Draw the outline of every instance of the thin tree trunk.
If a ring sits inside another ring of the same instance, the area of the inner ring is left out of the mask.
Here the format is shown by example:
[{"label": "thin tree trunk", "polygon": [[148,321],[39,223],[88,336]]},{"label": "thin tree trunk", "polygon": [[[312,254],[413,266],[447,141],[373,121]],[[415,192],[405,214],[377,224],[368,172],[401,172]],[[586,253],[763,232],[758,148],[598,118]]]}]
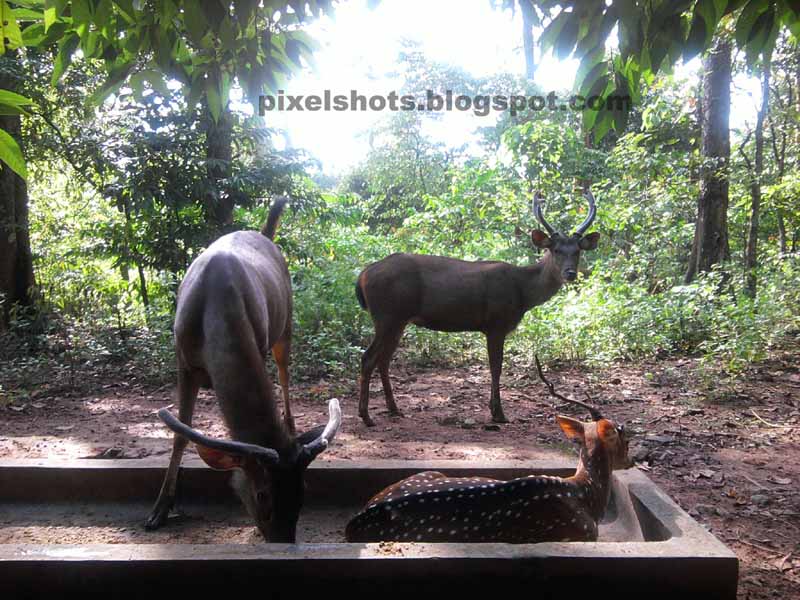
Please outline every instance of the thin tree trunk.
[{"label": "thin tree trunk", "polygon": [[761,180],[763,169],[764,124],[769,107],[769,96],[770,66],[769,62],[764,62],[762,78],[762,103],[757,118],[755,133],[755,156],[753,168],[751,172],[750,190],[751,198],[751,211],[745,255],[745,268],[746,272],[745,289],[745,294],[754,299],[757,291],[757,249],[761,196]]},{"label": "thin tree trunk", "polygon": [[[35,294],[35,282],[30,243],[28,213],[28,196],[26,182],[9,168],[4,165],[0,171],[0,298],[2,305],[0,312],[0,331],[7,329],[14,305],[28,308],[34,306]],[[19,115],[0,115],[0,127],[13,137],[21,147],[21,121]],[[0,88],[14,91],[17,87],[15,77],[0,74]]]},{"label": "thin tree trunk", "polygon": [[779,250],[782,257],[786,255],[787,251],[787,235],[783,210],[779,207],[776,211],[777,224],[779,236]]},{"label": "thin tree trunk", "polygon": [[730,155],[729,126],[731,74],[731,42],[726,36],[719,36],[704,60],[702,111],[702,154],[704,163],[701,181],[694,240],[685,280],[686,284],[691,282],[698,272],[707,271],[714,265],[730,259],[727,222],[728,196],[729,187],[728,170]]},{"label": "thin tree trunk", "polygon": [[141,264],[137,261],[136,265],[138,273],[140,286],[140,291],[144,307],[147,308],[149,305],[149,298],[144,270]]},{"label": "thin tree trunk", "polygon": [[207,115],[206,158],[224,163],[210,164],[207,170],[213,185],[207,194],[206,203],[209,214],[220,235],[228,231],[233,221],[233,197],[222,189],[222,180],[230,176],[230,163],[232,159],[232,117],[226,105],[220,115],[219,120],[215,123],[209,112]]},{"label": "thin tree trunk", "polygon": [[537,68],[535,60],[535,48],[533,34],[533,26],[537,20],[534,7],[531,0],[519,0],[519,4],[523,19],[523,43],[526,67],[525,72],[526,79],[533,79]]}]

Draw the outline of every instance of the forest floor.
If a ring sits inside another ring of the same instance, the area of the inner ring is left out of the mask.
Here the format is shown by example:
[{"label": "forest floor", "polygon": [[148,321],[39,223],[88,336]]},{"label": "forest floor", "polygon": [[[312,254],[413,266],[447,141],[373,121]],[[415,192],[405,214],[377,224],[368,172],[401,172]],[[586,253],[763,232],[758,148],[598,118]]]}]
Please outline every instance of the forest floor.
[{"label": "forest floor", "polygon": [[[682,507],[733,550],[740,559],[739,598],[800,598],[800,389],[800,362],[797,355],[785,354],[754,366],[732,379],[692,358],[618,364],[597,371],[578,365],[552,365],[549,377],[559,392],[583,400],[586,391],[606,415],[636,432],[630,451],[638,466]],[[323,455],[324,459],[410,459],[513,460],[542,459],[575,455],[552,418],[557,412],[586,417],[572,407],[555,404],[533,371],[510,367],[502,378],[502,395],[509,424],[491,425],[488,410],[489,375],[487,366],[431,369],[394,365],[392,375],[396,398],[405,418],[389,418],[377,375],[373,380],[371,409],[378,426],[367,429],[357,416],[356,381],[322,381],[293,385],[293,406],[299,432],[326,421],[326,400],[336,396],[343,402],[344,422],[335,444]],[[173,404],[172,385],[155,389],[142,377],[120,370],[116,376],[83,377],[71,386],[48,384],[29,394],[0,403],[0,458],[136,458],[164,455],[165,466],[171,438],[156,416],[157,409]],[[202,391],[198,400],[194,426],[212,435],[225,435],[212,392]]]}]

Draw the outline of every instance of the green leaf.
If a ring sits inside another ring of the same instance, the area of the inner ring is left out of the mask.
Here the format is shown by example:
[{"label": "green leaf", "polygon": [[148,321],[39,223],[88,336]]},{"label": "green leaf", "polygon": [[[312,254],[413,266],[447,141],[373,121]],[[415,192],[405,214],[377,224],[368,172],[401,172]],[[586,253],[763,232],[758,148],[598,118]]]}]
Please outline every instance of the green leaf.
[{"label": "green leaf", "polygon": [[215,31],[218,31],[218,29],[225,17],[228,16],[227,5],[220,0],[203,0],[202,2],[198,2],[204,14],[208,26]]},{"label": "green leaf", "polygon": [[18,21],[41,21],[43,18],[43,12],[29,9],[25,8],[16,8],[12,10],[13,14]]},{"label": "green leaf", "polygon": [[153,89],[163,96],[168,98],[171,94],[169,88],[162,75],[161,72],[154,70],[147,70],[142,72],[145,79]]},{"label": "green leaf", "polygon": [[286,54],[298,68],[302,68],[303,66],[300,56],[301,54],[301,46],[300,42],[294,39],[290,38],[286,40],[286,44],[285,49]]},{"label": "green leaf", "polygon": [[72,0],[71,5],[71,14],[74,24],[87,23],[92,20],[92,7],[89,0]]},{"label": "green leaf", "polygon": [[236,41],[236,32],[227,14],[220,23],[219,30],[219,38],[222,49],[227,51],[235,49]]},{"label": "green leaf", "polygon": [[750,37],[745,47],[746,59],[749,65],[753,66],[763,52],[764,56],[771,55],[774,47],[776,31],[776,21],[774,7],[760,14],[750,31]]},{"label": "green leaf", "polygon": [[200,45],[203,38],[209,31],[209,27],[203,12],[200,7],[198,2],[188,2],[184,4],[184,21],[190,38],[195,44]]},{"label": "green leaf", "polygon": [[45,36],[44,25],[43,23],[38,23],[25,28],[22,33],[23,44],[26,46],[35,46],[39,45]]},{"label": "green leaf", "polygon": [[8,90],[0,89],[0,114],[6,115],[19,114],[30,114],[22,107],[33,105],[33,101],[19,94]]},{"label": "green leaf", "polygon": [[135,65],[135,61],[132,61],[113,67],[107,79],[100,88],[97,89],[89,98],[87,102],[90,106],[98,106],[111,94],[118,90],[125,81]]},{"label": "green leaf", "polygon": [[599,116],[593,127],[595,143],[599,143],[611,129],[613,124],[613,115],[608,111],[604,111],[599,112]]},{"label": "green leaf", "polygon": [[4,162],[9,167],[23,179],[27,178],[26,164],[21,150],[15,139],[5,130],[0,128],[0,161]]},{"label": "green leaf", "polygon": [[563,60],[570,56],[577,41],[577,37],[579,29],[579,24],[577,15],[573,15],[573,18],[567,19],[558,36],[555,42],[554,49],[555,55],[558,59]]},{"label": "green leaf", "polygon": [[[113,0],[114,5],[116,5],[121,15],[130,25],[136,25],[136,16],[132,1],[133,0]],[[190,0],[186,5],[192,5],[196,3]]]},{"label": "green leaf", "polygon": [[756,22],[769,6],[766,0],[750,0],[744,7],[736,23],[735,30],[735,36],[738,48],[745,49],[749,41],[753,36],[753,28]]},{"label": "green leaf", "polygon": [[113,23],[113,16],[114,12],[111,0],[100,0],[97,5],[94,16],[94,22],[99,31],[106,37],[109,37],[109,28]]},{"label": "green leaf", "polygon": [[255,13],[259,3],[258,0],[234,0],[235,13],[240,23],[245,25],[249,23]]},{"label": "green leaf", "polygon": [[218,122],[222,109],[222,100],[218,82],[216,77],[210,76],[205,79],[205,87],[206,99],[210,113],[214,121]]},{"label": "green leaf", "polygon": [[72,55],[79,43],[80,39],[75,33],[71,33],[65,38],[63,38],[59,44],[59,51],[55,61],[50,85],[55,86],[61,78],[71,62]]},{"label": "green leaf", "polygon": [[0,55],[3,55],[7,49],[13,49],[21,47],[23,44],[22,33],[10,7],[8,5],[5,0],[0,0],[0,40],[2,40],[0,47]]},{"label": "green leaf", "polygon": [[572,13],[562,10],[550,23],[543,32],[540,39],[540,44],[543,53],[553,47],[565,24],[571,17]]},{"label": "green leaf", "polygon": [[602,60],[603,56],[599,54],[601,60],[595,60],[596,56],[590,58],[586,60],[582,61],[576,76],[575,83],[577,92],[585,96],[599,78],[604,74],[608,74],[608,66],[606,62]]}]

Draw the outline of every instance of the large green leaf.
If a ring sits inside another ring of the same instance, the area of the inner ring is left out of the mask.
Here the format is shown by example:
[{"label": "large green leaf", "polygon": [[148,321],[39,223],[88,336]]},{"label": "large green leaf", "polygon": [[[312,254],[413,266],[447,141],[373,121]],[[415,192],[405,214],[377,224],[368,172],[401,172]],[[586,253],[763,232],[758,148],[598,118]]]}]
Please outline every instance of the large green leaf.
[{"label": "large green leaf", "polygon": [[71,32],[68,36],[61,40],[59,44],[59,51],[54,63],[54,67],[51,79],[51,85],[55,86],[61,78],[71,62],[72,56],[80,41],[78,35]]},{"label": "large green leaf", "polygon": [[571,14],[571,17],[566,18],[563,26],[554,44],[554,51],[555,55],[559,60],[563,60],[570,56],[576,43],[579,30],[578,16],[575,14]]},{"label": "large green leaf", "polygon": [[206,100],[208,104],[209,111],[214,121],[217,122],[221,114],[223,106],[223,101],[220,90],[220,86],[217,77],[209,75],[205,80],[205,86]]},{"label": "large green leaf", "polygon": [[9,167],[21,177],[25,179],[27,176],[26,164],[21,150],[15,139],[5,130],[0,128],[0,161],[4,162]]},{"label": "large green leaf", "polygon": [[191,41],[199,45],[209,29],[208,23],[204,14],[200,7],[198,2],[188,2],[184,4],[184,22]]},{"label": "large green leaf", "polygon": [[758,35],[758,31],[753,30],[756,23],[762,15],[770,6],[769,0],[749,0],[742,10],[736,23],[735,36],[738,48],[746,48],[749,41]]},{"label": "large green leaf", "polygon": [[32,105],[33,104],[32,100],[14,92],[8,90],[0,89],[0,114],[6,115],[21,114],[29,114],[23,107]]},{"label": "large green leaf", "polygon": [[15,49],[23,46],[22,34],[12,10],[5,0],[0,0],[0,40],[3,44],[0,44],[0,55],[3,55],[7,49]]},{"label": "large green leaf", "polygon": [[127,79],[136,63],[131,61],[122,63],[112,68],[107,79],[100,88],[97,89],[89,98],[87,102],[91,106],[98,106],[111,94],[117,91]]}]

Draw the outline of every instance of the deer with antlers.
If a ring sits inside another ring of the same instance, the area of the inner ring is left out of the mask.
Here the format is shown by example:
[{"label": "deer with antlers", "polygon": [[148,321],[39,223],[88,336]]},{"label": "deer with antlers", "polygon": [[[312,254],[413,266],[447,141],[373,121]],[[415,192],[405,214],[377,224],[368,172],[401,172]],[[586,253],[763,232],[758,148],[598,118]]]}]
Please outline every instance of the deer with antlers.
[{"label": "deer with antlers", "polygon": [[588,216],[572,235],[561,234],[548,224],[542,213],[542,195],[534,195],[533,212],[546,231],[534,230],[531,234],[532,244],[546,250],[543,258],[533,265],[521,267],[498,261],[469,262],[446,257],[399,253],[391,255],[366,267],[357,278],[356,295],[361,307],[369,312],[375,326],[375,337],[362,356],[360,380],[359,415],[367,427],[375,424],[369,413],[369,383],[375,368],[379,370],[387,407],[391,415],[402,416],[395,401],[389,376],[389,364],[408,323],[439,331],[481,331],[486,336],[491,378],[491,413],[493,422],[507,422],[501,403],[499,382],[501,374],[505,339],[518,325],[528,310],[549,300],[565,283],[576,281],[581,251],[596,249],[599,233],[585,234],[596,216],[595,200],[590,192],[586,192],[589,208]]},{"label": "deer with antlers", "polygon": [[504,481],[485,478],[451,478],[439,472],[423,472],[391,485],[369,500],[366,507],[349,522],[346,528],[346,537],[349,542],[405,541],[412,542],[484,542],[533,543],[551,541],[595,541],[598,536],[598,525],[604,514],[610,499],[612,470],[632,467],[628,454],[628,437],[624,427],[604,418],[595,407],[565,397],[555,392],[553,385],[545,379],[537,357],[536,362],[540,377],[556,397],[589,409],[593,421],[585,423],[566,416],[557,416],[556,420],[567,437],[579,446],[579,457],[575,475],[565,478],[535,475]]},{"label": "deer with antlers", "polygon": [[[304,494],[303,474],[309,465],[332,441],[342,421],[338,399],[329,401],[329,424],[296,436],[289,398],[288,371],[292,316],[292,293],[290,273],[279,249],[272,241],[287,199],[281,197],[274,202],[262,231],[238,231],[219,238],[192,262],[179,288],[174,330],[177,359],[179,418],[162,408],[158,415],[175,434],[170,462],[156,503],[145,523],[147,530],[164,525],[175,502],[180,462],[189,440],[195,443],[200,456],[211,468],[235,471],[231,482],[267,541],[293,543]],[[222,440],[209,437],[190,427],[199,387],[213,388],[233,440]],[[264,363],[270,350],[275,360],[283,393],[284,413],[282,418],[272,383]]]}]

